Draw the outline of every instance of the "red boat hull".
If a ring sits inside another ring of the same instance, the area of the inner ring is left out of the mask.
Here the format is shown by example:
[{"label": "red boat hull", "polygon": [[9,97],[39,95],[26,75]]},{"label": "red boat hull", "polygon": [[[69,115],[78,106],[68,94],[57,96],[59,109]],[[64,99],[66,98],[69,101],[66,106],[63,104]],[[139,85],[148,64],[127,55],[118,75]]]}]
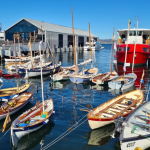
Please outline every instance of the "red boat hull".
[{"label": "red boat hull", "polygon": [[[146,64],[150,54],[149,50],[149,46],[144,44],[137,44],[136,47],[135,52],[135,56],[134,53],[134,46],[136,45],[132,44],[130,44],[128,45],[129,51],[127,51],[126,63],[130,63],[129,64],[127,64],[131,66],[133,62],[133,54],[134,56],[134,64],[135,66],[139,65],[143,65]],[[127,44],[123,44],[121,45],[117,45],[118,50],[120,47],[120,51],[117,50],[116,55],[117,59],[117,63],[123,65],[124,65],[125,60],[125,56],[126,52],[125,53],[126,45]]]}]

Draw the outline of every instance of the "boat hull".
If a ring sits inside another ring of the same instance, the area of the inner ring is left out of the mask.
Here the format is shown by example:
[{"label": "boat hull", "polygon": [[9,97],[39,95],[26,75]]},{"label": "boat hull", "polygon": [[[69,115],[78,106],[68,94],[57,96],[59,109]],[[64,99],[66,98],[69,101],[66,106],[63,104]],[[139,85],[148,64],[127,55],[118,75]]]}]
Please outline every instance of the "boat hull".
[{"label": "boat hull", "polygon": [[114,119],[110,120],[102,120],[104,121],[100,120],[93,120],[95,119],[91,120],[93,119],[88,119],[89,126],[90,126],[92,130],[95,129],[105,126],[109,124],[114,123]]},{"label": "boat hull", "polygon": [[[26,71],[26,74],[24,78],[26,78],[24,79],[37,76],[41,76],[41,70],[39,69],[32,69],[28,71]],[[53,74],[59,71],[60,67],[60,66],[59,64],[56,68],[55,66],[55,70],[54,68],[50,69],[51,68],[42,69],[42,75]]]},{"label": "boat hull", "polygon": [[[149,57],[149,53],[145,52],[135,52],[136,59],[135,57],[134,64],[135,66],[142,65],[146,64]],[[117,60],[118,64],[123,65],[124,65],[125,59],[125,52],[116,52]],[[133,57],[134,53],[132,52],[128,52],[127,55],[126,64],[127,62],[129,66],[132,66],[133,61]]]},{"label": "boat hull", "polygon": [[70,80],[71,82],[79,84],[84,83],[90,82],[90,78],[82,78],[74,77],[70,77]]}]

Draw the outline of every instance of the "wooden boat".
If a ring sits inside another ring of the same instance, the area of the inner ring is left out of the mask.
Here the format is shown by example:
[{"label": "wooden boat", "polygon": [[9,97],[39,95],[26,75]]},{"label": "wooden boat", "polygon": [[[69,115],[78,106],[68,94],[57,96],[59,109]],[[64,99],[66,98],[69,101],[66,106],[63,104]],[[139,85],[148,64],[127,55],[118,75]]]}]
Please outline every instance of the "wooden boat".
[{"label": "wooden boat", "polygon": [[92,77],[92,82],[99,85],[103,85],[108,84],[108,82],[117,77],[117,73],[115,71],[111,72],[113,73],[109,72],[102,74],[101,73],[96,76],[93,78]]},{"label": "wooden boat", "polygon": [[[52,74],[57,73],[59,70],[61,66],[61,61],[59,64],[55,64],[55,67],[54,65],[44,68],[42,68],[42,75]],[[24,78],[26,79],[27,78],[38,76],[40,76],[41,74],[41,69],[39,68],[35,69],[37,68],[34,68],[29,70],[27,69],[26,68],[26,73]]]},{"label": "wooden boat", "polygon": [[98,74],[98,68],[92,68],[90,69],[86,69],[81,72],[78,74],[70,77],[71,82],[76,83],[86,83],[90,81],[91,81],[92,78]]},{"label": "wooden boat", "polygon": [[[29,136],[27,135],[21,138],[18,142],[13,148],[16,150],[21,150],[30,149],[34,149],[46,136],[50,135],[51,130],[53,129],[55,124],[53,123],[52,118],[51,116],[49,119],[49,122],[44,126],[40,129],[35,132],[32,133],[31,132]],[[41,135],[39,136],[36,135]]]},{"label": "wooden boat", "polygon": [[114,122],[115,119],[121,115],[124,117],[126,117],[142,103],[144,99],[144,95],[142,90],[138,89],[124,94],[106,102],[95,108],[91,111],[89,112],[87,116],[89,124],[91,128],[91,129],[95,129],[106,125]]},{"label": "wooden boat", "polygon": [[30,84],[26,84],[19,87],[17,87],[2,89],[0,91],[0,97],[3,98],[11,98],[12,95],[19,94],[25,92],[30,86]]},{"label": "wooden boat", "polygon": [[10,116],[11,115],[15,113],[25,106],[30,100],[30,98],[31,98],[33,94],[31,93],[22,93],[22,94],[16,97],[16,96],[8,101],[8,102],[3,103],[0,107],[0,120],[4,119],[5,118],[6,118],[8,111]]},{"label": "wooden boat", "polygon": [[[17,62],[27,62],[31,60],[31,56],[27,56],[29,57],[18,57],[15,59],[4,59],[6,64],[12,62],[12,63]],[[34,57],[32,57],[34,61],[35,60],[39,60],[40,58],[40,56],[38,55]]]},{"label": "wooden boat", "polygon": [[43,103],[41,103],[33,107],[25,112],[14,120],[11,126],[11,136],[13,145],[17,145],[16,144],[20,138],[21,139],[24,136],[30,133],[39,129],[43,126],[47,124],[49,120],[49,117],[52,115],[54,106],[53,104],[53,100],[51,99],[44,101],[44,112],[42,112],[43,107]]},{"label": "wooden boat", "polygon": [[69,77],[74,75],[77,74],[79,69],[78,68],[78,67],[73,66],[71,67],[61,67],[59,71],[57,71],[59,72],[53,75],[50,75],[51,79],[54,81],[60,81],[65,80],[69,80]]},{"label": "wooden boat", "polygon": [[[18,72],[21,73],[25,73],[27,69],[29,72],[29,70],[34,69],[40,69],[40,62],[34,62],[33,65],[30,63],[28,65],[20,66],[18,68]],[[52,65],[52,61],[48,61],[50,62],[42,62],[42,68],[46,68],[51,66]]]},{"label": "wooden boat", "polygon": [[119,76],[115,78],[111,81],[108,83],[109,88],[114,89],[118,89],[122,90],[127,89],[133,86],[134,86],[135,80],[137,79],[137,75],[134,73],[130,73],[128,74],[124,74],[126,75]]},{"label": "wooden boat", "polygon": [[59,71],[57,71],[59,72],[53,75],[50,75],[50,76],[53,81],[56,81],[69,80],[71,76],[73,76],[77,74],[79,70],[78,66],[80,66],[88,63],[92,61],[91,59],[87,60],[79,64],[68,67],[61,67]]},{"label": "wooden boat", "polygon": [[150,141],[149,143],[150,133],[150,102],[147,102],[145,103],[139,107],[132,113],[127,117],[123,123],[121,123],[120,143],[121,150],[133,150],[137,148],[138,147],[143,150],[144,150],[150,147]]}]

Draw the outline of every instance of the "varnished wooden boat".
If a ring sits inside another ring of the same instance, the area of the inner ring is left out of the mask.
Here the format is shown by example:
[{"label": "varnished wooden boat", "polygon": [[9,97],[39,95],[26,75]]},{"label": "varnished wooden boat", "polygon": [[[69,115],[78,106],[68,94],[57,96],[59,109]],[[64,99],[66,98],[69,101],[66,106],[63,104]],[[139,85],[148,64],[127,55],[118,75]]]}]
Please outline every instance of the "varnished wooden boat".
[{"label": "varnished wooden boat", "polygon": [[90,82],[92,78],[98,74],[98,68],[94,67],[96,68],[86,69],[79,73],[75,75],[70,77],[71,82],[76,83],[85,83]]},{"label": "varnished wooden boat", "polygon": [[33,107],[25,112],[14,120],[11,126],[11,133],[12,143],[15,147],[17,144],[18,140],[22,138],[24,136],[28,134],[41,128],[41,127],[46,125],[49,121],[49,119],[53,112],[54,105],[53,104],[53,100],[51,99],[47,99],[49,100],[44,101],[44,112],[43,109],[43,103],[37,103],[36,106]]},{"label": "varnished wooden boat", "polygon": [[8,111],[10,116],[11,115],[17,112],[18,111],[28,103],[33,94],[31,93],[22,93],[22,94],[14,98],[13,98],[7,102],[3,103],[0,108],[0,120],[4,119],[5,118],[6,118]]},{"label": "varnished wooden boat", "polygon": [[0,97],[3,98],[11,98],[12,95],[19,94],[25,92],[30,86],[30,84],[26,84],[19,87],[17,87],[2,89],[0,91]]},{"label": "varnished wooden boat", "polygon": [[121,115],[124,117],[126,117],[142,103],[144,99],[144,95],[142,90],[138,89],[124,94],[106,102],[95,108],[91,111],[89,112],[87,116],[89,124],[91,128],[91,129],[95,129],[106,125],[115,122],[113,121]]},{"label": "varnished wooden boat", "polygon": [[92,77],[92,82],[96,84],[101,85],[108,84],[108,82],[117,77],[117,74],[114,70],[112,73],[108,72],[103,74],[101,73],[96,76],[93,78]]}]

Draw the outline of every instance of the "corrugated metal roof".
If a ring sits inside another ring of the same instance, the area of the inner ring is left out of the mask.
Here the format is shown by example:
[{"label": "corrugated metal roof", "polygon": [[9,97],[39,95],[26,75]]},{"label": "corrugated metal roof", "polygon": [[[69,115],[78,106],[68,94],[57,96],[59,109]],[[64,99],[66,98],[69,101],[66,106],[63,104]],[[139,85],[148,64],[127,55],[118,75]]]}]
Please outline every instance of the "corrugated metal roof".
[{"label": "corrugated metal roof", "polygon": [[[55,32],[62,33],[72,34],[72,28],[70,27],[63,26],[54,24],[48,23],[41,21],[34,20],[32,19],[24,18],[22,19],[15,24],[13,26],[20,22],[20,21],[25,20],[32,24],[38,28],[40,29],[42,25],[42,29],[45,31],[51,31]],[[85,36],[89,36],[89,31],[77,29],[74,29],[74,34],[76,35]],[[97,36],[91,33],[91,36],[96,37],[97,37]],[[4,31],[6,31],[12,27],[12,26],[6,30]]]}]

